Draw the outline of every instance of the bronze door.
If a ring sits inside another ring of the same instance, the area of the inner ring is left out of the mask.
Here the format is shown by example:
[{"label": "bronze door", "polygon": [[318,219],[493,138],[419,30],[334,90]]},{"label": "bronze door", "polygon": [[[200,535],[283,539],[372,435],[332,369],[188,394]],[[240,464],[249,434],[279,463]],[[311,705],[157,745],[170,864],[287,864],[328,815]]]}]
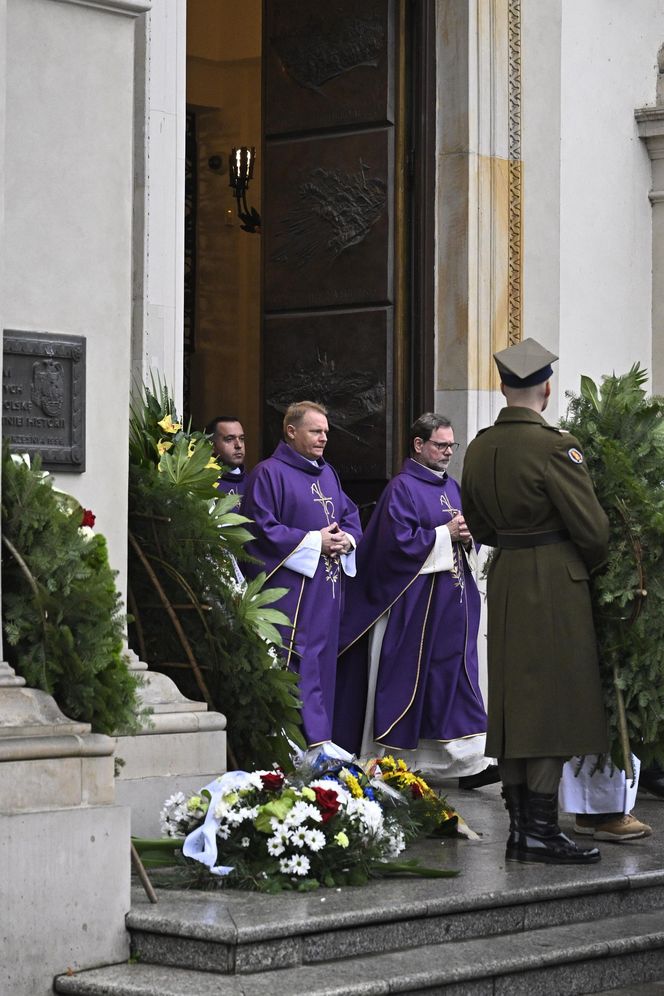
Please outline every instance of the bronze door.
[{"label": "bronze door", "polygon": [[263,186],[263,449],[267,455],[278,442],[283,411],[291,401],[308,398],[328,406],[331,434],[326,455],[338,470],[350,494],[362,503],[373,499],[401,462],[406,425],[423,401],[420,348],[413,350],[413,315],[421,342],[423,323],[416,313],[410,284],[418,231],[412,220],[415,132],[409,125],[412,89],[409,77],[412,8],[405,0],[308,0],[265,0],[263,50],[264,108]]}]

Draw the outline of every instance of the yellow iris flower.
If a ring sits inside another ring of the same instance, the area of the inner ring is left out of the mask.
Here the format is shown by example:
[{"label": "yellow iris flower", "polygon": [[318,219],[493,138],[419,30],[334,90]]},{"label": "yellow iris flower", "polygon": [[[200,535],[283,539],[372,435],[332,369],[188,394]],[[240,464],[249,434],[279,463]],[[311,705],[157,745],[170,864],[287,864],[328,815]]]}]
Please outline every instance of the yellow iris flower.
[{"label": "yellow iris flower", "polygon": [[164,440],[160,440],[157,444],[157,449],[159,456],[161,456],[170,449],[171,449],[173,445],[172,441]]}]

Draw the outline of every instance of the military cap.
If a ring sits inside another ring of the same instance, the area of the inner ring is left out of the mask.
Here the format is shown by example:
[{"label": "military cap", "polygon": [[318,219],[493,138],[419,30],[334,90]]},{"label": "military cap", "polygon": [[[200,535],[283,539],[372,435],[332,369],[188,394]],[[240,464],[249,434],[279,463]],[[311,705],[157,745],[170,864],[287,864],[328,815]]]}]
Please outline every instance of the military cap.
[{"label": "military cap", "polygon": [[553,372],[551,364],[559,358],[543,347],[535,340],[530,337],[515,345],[494,354],[494,358],[501,376],[502,382],[508,386],[518,388],[530,387],[541,383],[549,379]]}]

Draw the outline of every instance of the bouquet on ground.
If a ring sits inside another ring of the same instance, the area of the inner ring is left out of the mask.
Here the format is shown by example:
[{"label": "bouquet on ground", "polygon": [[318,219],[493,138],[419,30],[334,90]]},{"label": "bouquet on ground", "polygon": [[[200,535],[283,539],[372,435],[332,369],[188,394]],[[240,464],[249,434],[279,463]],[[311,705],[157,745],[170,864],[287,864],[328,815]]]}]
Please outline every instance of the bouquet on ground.
[{"label": "bouquet on ground", "polygon": [[[162,832],[181,847],[183,857],[206,867],[220,884],[272,892],[288,889],[304,891],[318,887],[363,884],[371,877],[392,873],[409,873],[446,877],[457,874],[445,869],[421,869],[416,862],[395,862],[408,843],[431,829],[431,818],[425,826],[413,804],[423,796],[413,797],[411,782],[405,789],[381,772],[382,758],[371,762],[368,770],[357,764],[320,754],[311,761],[306,754],[292,773],[286,774],[281,770],[233,771],[221,776],[189,799],[179,792],[167,799],[161,813]],[[445,807],[450,825],[457,814]]]},{"label": "bouquet on ground", "polygon": [[467,826],[456,811],[424,779],[418,771],[412,771],[402,759],[396,759],[390,754],[370,760],[366,766],[367,773],[373,777],[379,776],[386,784],[399,790],[409,801],[411,815],[420,825],[423,833],[436,836],[452,836],[458,832],[465,836],[477,837]]}]

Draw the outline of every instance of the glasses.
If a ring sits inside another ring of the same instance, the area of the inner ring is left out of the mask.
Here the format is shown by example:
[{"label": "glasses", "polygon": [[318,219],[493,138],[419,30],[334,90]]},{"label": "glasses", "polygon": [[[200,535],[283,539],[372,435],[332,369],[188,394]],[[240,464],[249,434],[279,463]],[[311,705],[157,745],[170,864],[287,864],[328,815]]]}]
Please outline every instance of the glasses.
[{"label": "glasses", "polygon": [[427,442],[432,446],[439,452],[449,451],[454,452],[458,449],[460,444],[457,442],[436,442],[430,439]]}]

